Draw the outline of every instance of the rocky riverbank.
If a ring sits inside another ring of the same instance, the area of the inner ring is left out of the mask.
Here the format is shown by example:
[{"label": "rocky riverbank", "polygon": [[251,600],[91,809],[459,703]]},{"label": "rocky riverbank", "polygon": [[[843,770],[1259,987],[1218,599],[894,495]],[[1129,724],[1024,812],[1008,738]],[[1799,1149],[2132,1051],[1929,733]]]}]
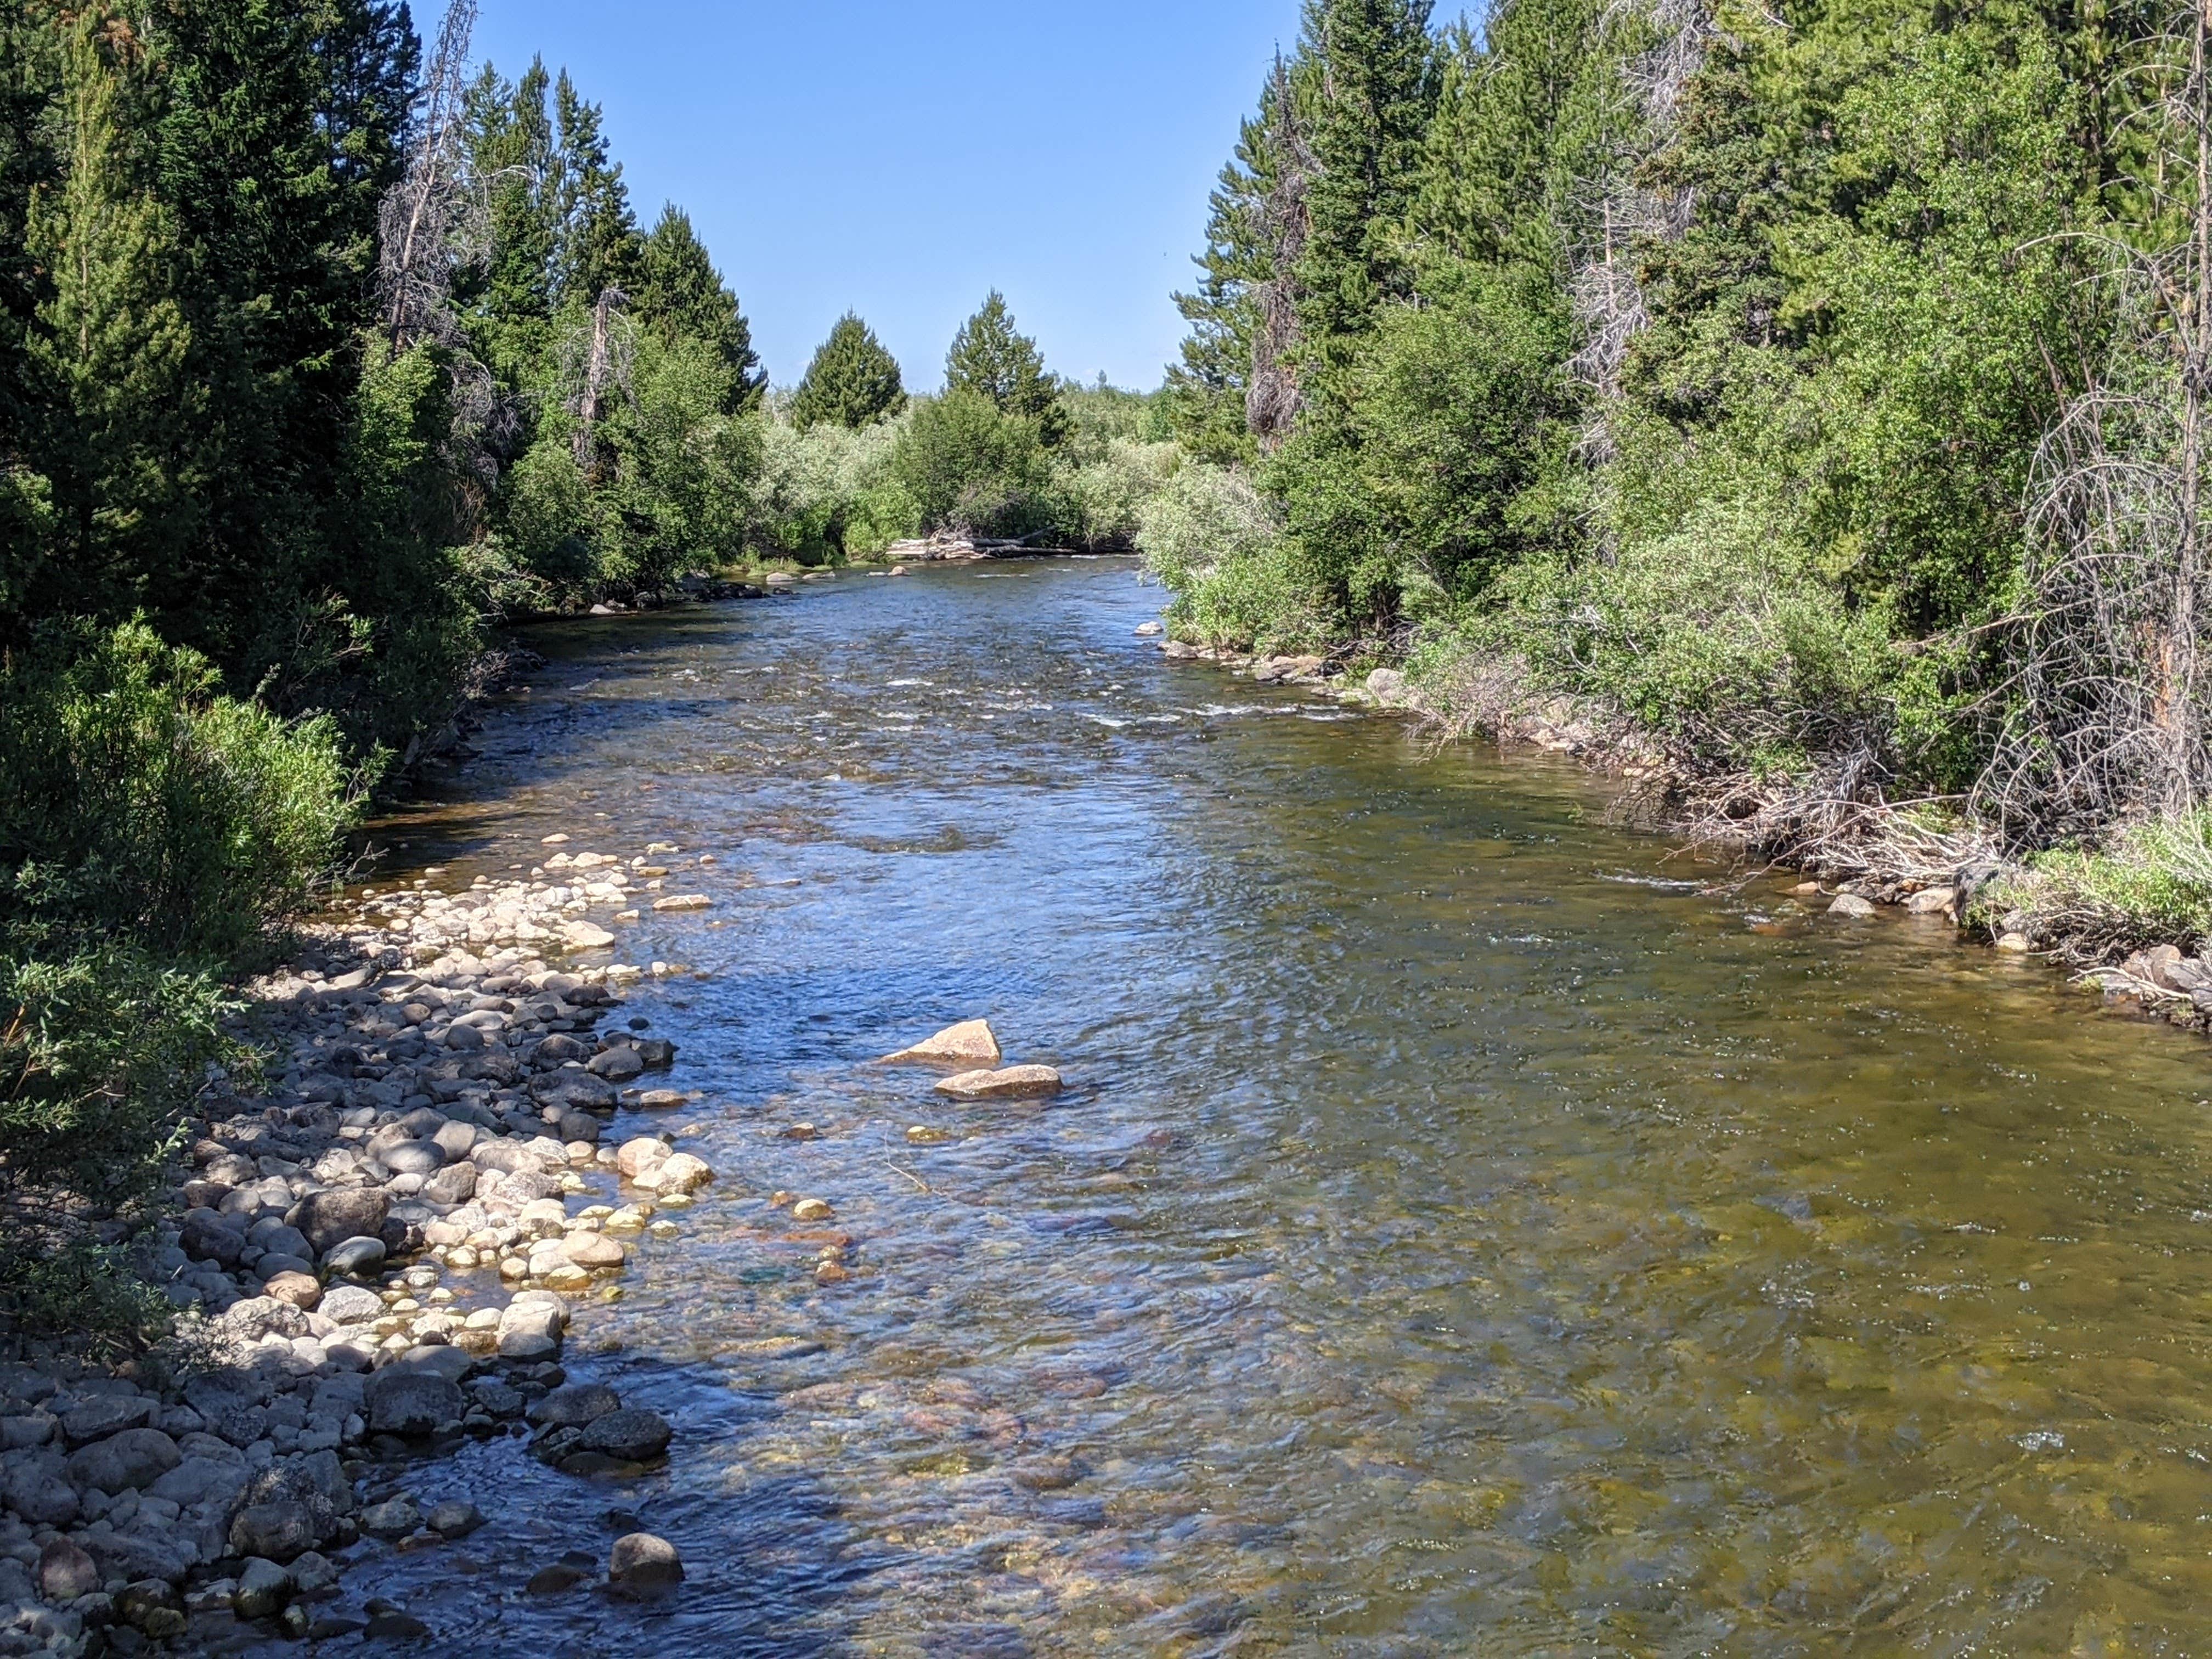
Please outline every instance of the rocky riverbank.
[{"label": "rocky riverbank", "polygon": [[[659,1085],[677,1051],[623,1007],[623,987],[665,967],[607,963],[611,923],[709,902],[671,887],[688,860],[665,843],[629,856],[569,849],[557,835],[527,878],[441,894],[422,881],[362,897],[278,972],[249,986],[239,1032],[273,1053],[263,1081],[214,1077],[186,1135],[173,1213],[154,1231],[145,1263],[178,1311],[177,1338],[163,1350],[112,1370],[20,1342],[0,1369],[0,1654],[100,1655],[171,1641],[190,1649],[226,1644],[256,1624],[295,1638],[421,1635],[405,1608],[348,1601],[344,1553],[365,1535],[428,1546],[468,1534],[497,1496],[418,1507],[410,1472],[475,1437],[524,1436],[542,1462],[577,1474],[648,1468],[667,1455],[675,1429],[602,1386],[570,1382],[561,1362],[568,1327],[619,1290],[631,1254],[678,1237],[683,1211],[714,1172],[680,1147],[693,1095]],[[641,1534],[617,1540],[605,1563],[556,1562],[531,1581],[549,1595],[596,1579],[614,1593],[647,1594],[681,1578],[681,1559],[665,1541]],[[823,1277],[842,1272],[834,1245],[819,1263]]]}]

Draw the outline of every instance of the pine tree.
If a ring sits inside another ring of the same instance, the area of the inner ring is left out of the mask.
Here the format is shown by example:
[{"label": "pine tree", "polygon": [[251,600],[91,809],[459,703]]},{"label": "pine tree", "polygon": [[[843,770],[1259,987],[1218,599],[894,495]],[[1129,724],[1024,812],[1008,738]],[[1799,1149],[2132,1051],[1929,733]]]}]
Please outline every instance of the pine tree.
[{"label": "pine tree", "polygon": [[630,291],[640,280],[642,245],[618,163],[611,161],[602,130],[603,111],[581,98],[565,69],[555,83],[554,105],[557,152],[556,203],[559,234],[554,258],[556,296],[560,302],[591,306],[608,288]]},{"label": "pine tree", "polygon": [[1170,423],[1179,439],[1196,452],[1218,460],[1249,459],[1257,453],[1247,423],[1247,398],[1261,323],[1261,290],[1274,274],[1266,217],[1278,170],[1273,130],[1285,77],[1277,74],[1264,89],[1258,114],[1243,121],[1236,149],[1211,195],[1206,249],[1194,260],[1203,272],[1195,291],[1172,296],[1190,329],[1181,348],[1179,362],[1166,371],[1165,398]]},{"label": "pine tree", "polygon": [[518,82],[508,84],[488,64],[470,93],[468,106],[470,164],[476,187],[488,204],[490,255],[466,301],[478,353],[512,382],[544,348],[554,303],[555,258],[561,228],[555,191],[559,158],[547,101],[551,79],[541,59],[534,59]]},{"label": "pine tree", "polygon": [[1307,0],[1303,52],[1313,66],[1318,88],[1307,136],[1317,168],[1305,197],[1309,229],[1299,273],[1304,356],[1322,372],[1342,367],[1381,302],[1410,293],[1410,276],[1398,251],[1395,233],[1409,209],[1421,174],[1425,140],[1437,96],[1436,53],[1428,29],[1431,0]]},{"label": "pine tree", "polygon": [[1057,380],[1047,373],[1034,339],[1019,334],[1002,295],[994,289],[981,308],[961,326],[947,355],[945,374],[947,392],[970,392],[987,398],[1004,413],[1036,422],[1047,445],[1056,445],[1066,434],[1066,420],[1060,402]]},{"label": "pine tree", "polygon": [[750,327],[734,293],[726,287],[685,213],[670,203],[641,248],[633,311],[668,340],[684,334],[708,344],[728,370],[732,391],[726,413],[757,405],[766,385],[750,342]]},{"label": "pine tree", "polygon": [[66,172],[56,185],[33,193],[25,225],[26,247],[46,270],[51,289],[24,343],[49,412],[43,459],[70,560],[77,589],[64,598],[69,609],[112,610],[133,601],[127,577],[176,556],[187,516],[175,501],[177,483],[166,434],[179,413],[175,398],[191,331],[165,281],[174,244],[169,216],[133,179],[139,171],[132,131],[142,51],[127,22],[95,7],[55,20],[62,46],[61,113],[66,124]]},{"label": "pine tree", "polygon": [[825,422],[857,429],[902,411],[908,403],[898,364],[859,315],[848,312],[814,356],[790,406],[792,419],[801,430]]}]

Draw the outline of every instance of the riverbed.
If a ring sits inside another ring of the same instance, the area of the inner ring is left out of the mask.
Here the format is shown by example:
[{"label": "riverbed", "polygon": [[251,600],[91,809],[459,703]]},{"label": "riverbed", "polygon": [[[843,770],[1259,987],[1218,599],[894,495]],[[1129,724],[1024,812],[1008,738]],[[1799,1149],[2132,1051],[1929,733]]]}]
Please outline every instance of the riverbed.
[{"label": "riverbed", "polygon": [[[2201,1037],[2115,1019],[2048,969],[1967,947],[1937,918],[1832,919],[1607,823],[1602,789],[1569,763],[1431,744],[1407,724],[1162,657],[1133,631],[1162,602],[1126,560],[1079,558],[843,575],[791,598],[574,623],[532,635],[549,665],[489,707],[476,757],[382,836],[381,886],[431,867],[441,888],[530,866],[550,834],[627,858],[654,842],[712,908],[616,925],[619,960],[670,966],[629,1000],[681,1048],[673,1083],[699,1092],[684,1141],[721,1175],[669,1240],[641,1244],[617,1300],[579,1310],[568,1364],[678,1424],[666,1473],[618,1482],[556,1474],[500,1440],[422,1471],[420,1500],[466,1494],[490,1519],[466,1541],[402,1553],[364,1544],[347,1589],[405,1606],[450,1653],[730,1655],[2201,1653],[2212,1650],[2212,1061]],[[1070,1083],[1056,1102],[955,1106],[873,1057],[970,1016]],[[660,1605],[524,1591],[533,1571],[636,1522],[679,1546],[690,1578]],[[852,1240],[848,1282],[822,1285],[770,1194],[823,1198]]]}]

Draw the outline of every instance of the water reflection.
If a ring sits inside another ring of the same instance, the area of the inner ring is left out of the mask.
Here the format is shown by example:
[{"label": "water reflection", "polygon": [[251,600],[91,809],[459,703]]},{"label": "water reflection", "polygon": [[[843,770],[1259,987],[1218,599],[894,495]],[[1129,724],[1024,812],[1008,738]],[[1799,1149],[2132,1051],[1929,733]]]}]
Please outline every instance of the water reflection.
[{"label": "water reflection", "polygon": [[[787,1654],[2198,1653],[2212,1646],[2206,1054],[2200,1040],[2109,1021],[2042,971],[1956,948],[1938,923],[1815,919],[1767,883],[1717,895],[1662,847],[1605,829],[1592,787],[1568,767],[1425,748],[1400,726],[1160,659],[1130,632],[1159,599],[1111,560],[839,580],[791,600],[574,629],[549,638],[553,664],[495,712],[453,796],[385,828],[451,884],[533,862],[545,834],[627,857],[660,840],[714,911],[644,919],[621,952],[690,968],[638,1000],[679,1043],[705,1153],[725,1177],[672,1243],[641,1246],[623,1300],[580,1315],[573,1372],[604,1376],[681,1425],[667,1474],[615,1487],[549,1474],[498,1445],[418,1484],[469,1492],[494,1519],[464,1547],[374,1558],[352,1583],[407,1604],[454,1650]],[[1053,1108],[951,1107],[870,1057],[974,1013],[989,1014],[1014,1059],[1059,1065],[1076,1087]],[[521,1583],[567,1547],[605,1551],[605,1511],[631,1510],[684,1548],[693,1580],[666,1608],[526,1597]],[[775,1189],[829,1200],[856,1276],[823,1288]]]}]

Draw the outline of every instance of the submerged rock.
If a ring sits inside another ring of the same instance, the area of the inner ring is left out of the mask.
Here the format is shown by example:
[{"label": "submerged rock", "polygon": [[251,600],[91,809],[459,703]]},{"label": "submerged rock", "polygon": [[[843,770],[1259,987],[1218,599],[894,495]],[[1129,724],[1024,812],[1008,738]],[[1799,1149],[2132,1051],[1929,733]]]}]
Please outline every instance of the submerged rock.
[{"label": "submerged rock", "polygon": [[1064,1087],[1060,1074],[1052,1067],[1038,1065],[1024,1065],[998,1070],[977,1070],[963,1073],[943,1079],[936,1085],[936,1092],[963,1100],[1045,1097],[1059,1094]]}]

